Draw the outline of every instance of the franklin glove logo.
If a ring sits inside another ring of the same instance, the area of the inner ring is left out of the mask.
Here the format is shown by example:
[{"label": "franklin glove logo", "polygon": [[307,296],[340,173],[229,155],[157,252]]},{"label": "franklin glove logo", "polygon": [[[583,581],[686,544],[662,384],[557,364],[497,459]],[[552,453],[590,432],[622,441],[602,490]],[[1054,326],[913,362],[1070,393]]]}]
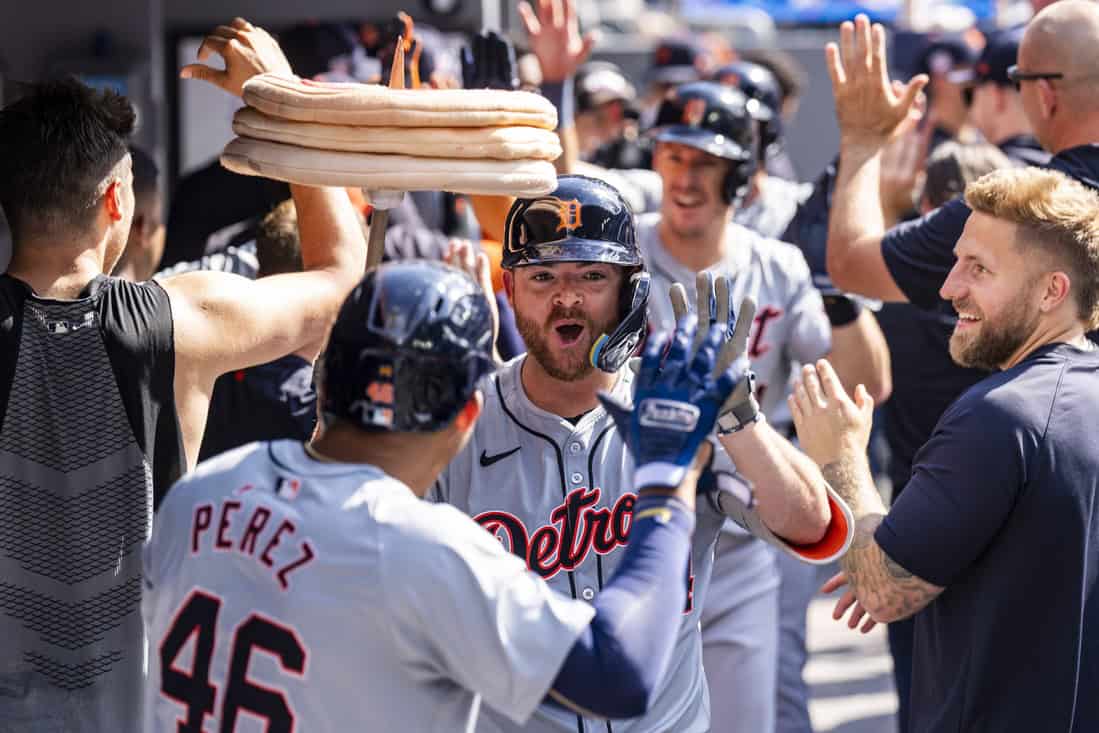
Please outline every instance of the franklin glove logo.
[{"label": "franklin glove logo", "polygon": [[642,401],[639,408],[639,420],[641,426],[688,433],[695,429],[701,412],[696,406],[678,401],[655,398],[650,398]]}]

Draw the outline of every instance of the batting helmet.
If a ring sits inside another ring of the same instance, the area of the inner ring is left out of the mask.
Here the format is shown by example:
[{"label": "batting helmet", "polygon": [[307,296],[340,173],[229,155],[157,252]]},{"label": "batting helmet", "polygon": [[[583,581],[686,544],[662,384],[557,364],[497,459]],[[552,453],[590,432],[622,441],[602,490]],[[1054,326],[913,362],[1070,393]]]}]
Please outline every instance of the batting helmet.
[{"label": "batting helmet", "polygon": [[447,427],[474,393],[479,380],[494,369],[491,310],[484,291],[468,275],[441,262],[410,260],[384,264],[368,272],[342,305],[320,362],[320,383],[324,391],[322,409],[328,419],[344,419],[364,429],[397,432],[431,432]]},{"label": "batting helmet", "polygon": [[604,181],[577,175],[567,175],[558,177],[558,186],[551,194],[531,199],[518,199],[511,208],[506,219],[502,264],[505,269],[558,262],[603,262],[627,267],[628,276],[620,298],[620,320],[614,332],[600,336],[593,345],[590,358],[593,365],[607,372],[615,372],[622,366],[639,344],[645,331],[647,302],[650,289],[650,276],[644,271],[631,209],[618,191]]},{"label": "batting helmet", "polygon": [[757,106],[750,110],[760,126],[761,149],[764,151],[779,140],[782,134],[782,122],[781,113],[783,97],[780,84],[774,74],[762,65],[745,61],[739,61],[722,66],[714,72],[713,81],[738,89],[750,99],[757,100],[763,107]]},{"label": "batting helmet", "polygon": [[677,87],[671,91],[661,104],[654,124],[647,134],[651,141],[683,144],[731,161],[730,169],[725,181],[723,193],[727,202],[738,202],[747,191],[750,180],[757,167],[758,136],[756,118],[753,110],[761,109],[762,103],[748,97],[739,90],[713,82],[696,82]]}]

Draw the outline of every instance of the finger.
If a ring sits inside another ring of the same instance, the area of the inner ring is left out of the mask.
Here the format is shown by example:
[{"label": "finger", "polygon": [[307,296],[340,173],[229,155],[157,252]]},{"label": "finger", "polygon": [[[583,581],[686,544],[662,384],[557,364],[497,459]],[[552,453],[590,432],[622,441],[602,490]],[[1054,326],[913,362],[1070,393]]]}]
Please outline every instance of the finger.
[{"label": "finger", "polygon": [[849,591],[843,594],[837,601],[833,610],[833,619],[839,620],[857,600],[853,592]]},{"label": "finger", "polygon": [[573,0],[562,0],[563,20],[564,26],[570,33],[570,38],[574,33],[579,36],[578,29],[579,27],[576,12],[575,5]]},{"label": "finger", "polygon": [[867,620],[860,629],[860,632],[864,634],[868,633],[878,624],[871,617],[867,616]]},{"label": "finger", "polygon": [[687,295],[684,287],[681,283],[675,282],[669,289],[669,294],[672,304],[673,312],[675,321],[677,322],[688,313],[691,312],[687,303]]},{"label": "finger", "polygon": [[841,59],[839,47],[834,43],[828,43],[825,48],[826,66],[831,79],[832,86],[834,92],[840,87],[846,83],[846,77]]},{"label": "finger", "polygon": [[637,371],[639,384],[645,385],[653,383],[660,371],[662,357],[670,339],[670,335],[663,330],[650,335],[648,339]]},{"label": "finger", "polygon": [[871,49],[870,26],[868,18],[863,14],[858,14],[855,19],[854,37],[856,62],[860,70],[865,69],[869,69],[871,65]]},{"label": "finger", "polygon": [[696,314],[698,322],[695,338],[691,348],[696,351],[706,337],[714,320],[715,299],[714,294],[714,277],[711,271],[703,271],[696,274]]},{"label": "finger", "polygon": [[593,50],[602,39],[602,35],[599,31],[595,30],[584,35],[582,42],[581,52],[578,57],[578,61],[582,62],[587,60],[590,56]]},{"label": "finger", "polygon": [[797,400],[793,394],[789,394],[786,399],[793,420],[795,425],[795,431],[800,436],[803,430],[803,416],[799,406]]},{"label": "finger", "polygon": [[918,96],[926,85],[929,79],[926,75],[920,74],[909,81],[905,88],[903,96],[900,102],[900,108],[907,110],[912,110]]},{"label": "finger", "polygon": [[223,87],[227,82],[228,76],[225,71],[217,69],[201,64],[190,64],[183,67],[180,72],[180,78],[185,79],[194,79],[207,82],[219,87]]},{"label": "finger", "polygon": [[855,32],[854,25],[851,21],[846,21],[840,25],[840,51],[843,68],[846,74],[855,73],[856,55],[855,42],[854,38]]},{"label": "finger", "polygon": [[837,573],[827,580],[819,589],[821,593],[830,593],[847,584],[847,578],[846,573],[841,571]]},{"label": "finger", "polygon": [[872,419],[872,415],[875,402],[864,385],[860,384],[856,386],[855,395],[855,403],[860,410],[868,419]]},{"label": "finger", "polygon": [[813,365],[804,365],[802,372],[802,384],[807,397],[811,405],[820,409],[824,409],[828,406],[823,395],[817,371]]},{"label": "finger", "polygon": [[747,348],[749,333],[755,318],[756,304],[752,297],[746,296],[742,301],[736,319],[736,323],[733,334],[719,356],[718,362],[715,366],[715,371],[723,372],[744,354]]},{"label": "finger", "polygon": [[686,357],[697,327],[697,317],[693,314],[687,314],[684,318],[678,321],[667,356],[666,365],[677,364],[681,366],[686,361]]},{"label": "finger", "polygon": [[856,629],[859,624],[866,614],[864,607],[860,604],[856,603],[853,608],[848,618],[847,624],[850,629]]},{"label": "finger", "polygon": [[468,241],[463,241],[461,250],[463,258],[465,269],[472,274],[475,270],[476,266],[476,256],[477,254],[473,248],[472,243]]},{"label": "finger", "polygon": [[871,71],[879,80],[883,88],[888,89],[890,84],[886,46],[886,34],[882,25],[874,23],[871,30]]},{"label": "finger", "polygon": [[808,394],[803,380],[799,379],[794,383],[793,395],[798,407],[799,412],[804,416],[808,416],[813,412],[815,405]]},{"label": "finger", "polygon": [[550,9],[551,27],[558,31],[564,28],[565,22],[563,5],[562,0],[551,0],[550,5]]},{"label": "finger", "polygon": [[482,252],[477,254],[476,261],[476,270],[478,280],[482,288],[489,297],[494,297],[494,292],[491,274],[491,267],[487,253]]},{"label": "finger", "polygon": [[824,396],[830,401],[841,401],[847,398],[846,392],[833,368],[827,359],[819,359],[816,364],[816,370],[822,389]]},{"label": "finger", "polygon": [[715,319],[726,326],[726,338],[731,338],[737,321],[736,316],[732,310],[730,300],[730,285],[728,276],[721,275],[717,277],[714,284],[715,298]]},{"label": "finger", "polygon": [[232,27],[242,30],[250,30],[253,28],[252,24],[245,19],[240,17],[235,17],[231,23]]},{"label": "finger", "polygon": [[205,37],[198,50],[196,56],[199,61],[205,61],[211,53],[216,53],[225,58],[225,50],[232,39],[220,36],[209,35]]},{"label": "finger", "polygon": [[540,24],[533,10],[528,2],[521,2],[518,7],[519,13],[524,29],[529,36],[536,36],[541,32]]},{"label": "finger", "polygon": [[[724,339],[724,327],[719,323],[713,323],[703,337],[694,354],[691,365],[692,374],[697,375],[701,380],[708,379],[711,375],[717,352],[721,346]],[[702,331],[700,326],[697,331]],[[728,387],[731,391],[732,386]]]}]

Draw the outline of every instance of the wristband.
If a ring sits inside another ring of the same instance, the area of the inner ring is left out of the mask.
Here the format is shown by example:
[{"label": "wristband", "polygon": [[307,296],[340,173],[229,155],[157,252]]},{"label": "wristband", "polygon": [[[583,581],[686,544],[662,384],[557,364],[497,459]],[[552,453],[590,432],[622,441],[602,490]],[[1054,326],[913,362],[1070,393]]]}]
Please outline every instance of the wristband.
[{"label": "wristband", "polygon": [[834,295],[830,294],[823,297],[825,311],[832,327],[840,327],[848,325],[856,320],[862,312],[862,305],[854,299],[843,295]]},{"label": "wristband", "polygon": [[763,412],[757,410],[754,415],[746,416],[743,420],[736,414],[739,410],[735,409],[720,416],[716,422],[718,436],[725,436],[734,434],[753,424],[766,422],[766,418]]}]

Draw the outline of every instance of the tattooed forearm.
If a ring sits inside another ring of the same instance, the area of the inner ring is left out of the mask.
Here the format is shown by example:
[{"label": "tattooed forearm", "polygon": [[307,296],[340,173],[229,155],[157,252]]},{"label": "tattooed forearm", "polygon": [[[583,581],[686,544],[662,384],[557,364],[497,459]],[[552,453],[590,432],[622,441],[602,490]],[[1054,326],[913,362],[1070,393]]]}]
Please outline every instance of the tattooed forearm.
[{"label": "tattooed forearm", "polygon": [[848,503],[856,519],[856,531],[851,547],[840,561],[857,598],[873,619],[880,622],[888,622],[911,616],[923,608],[942,592],[942,588],[931,584],[917,577],[883,552],[874,539],[874,533],[885,516],[885,507],[874,486],[864,457],[839,460],[822,468],[823,476]]}]

